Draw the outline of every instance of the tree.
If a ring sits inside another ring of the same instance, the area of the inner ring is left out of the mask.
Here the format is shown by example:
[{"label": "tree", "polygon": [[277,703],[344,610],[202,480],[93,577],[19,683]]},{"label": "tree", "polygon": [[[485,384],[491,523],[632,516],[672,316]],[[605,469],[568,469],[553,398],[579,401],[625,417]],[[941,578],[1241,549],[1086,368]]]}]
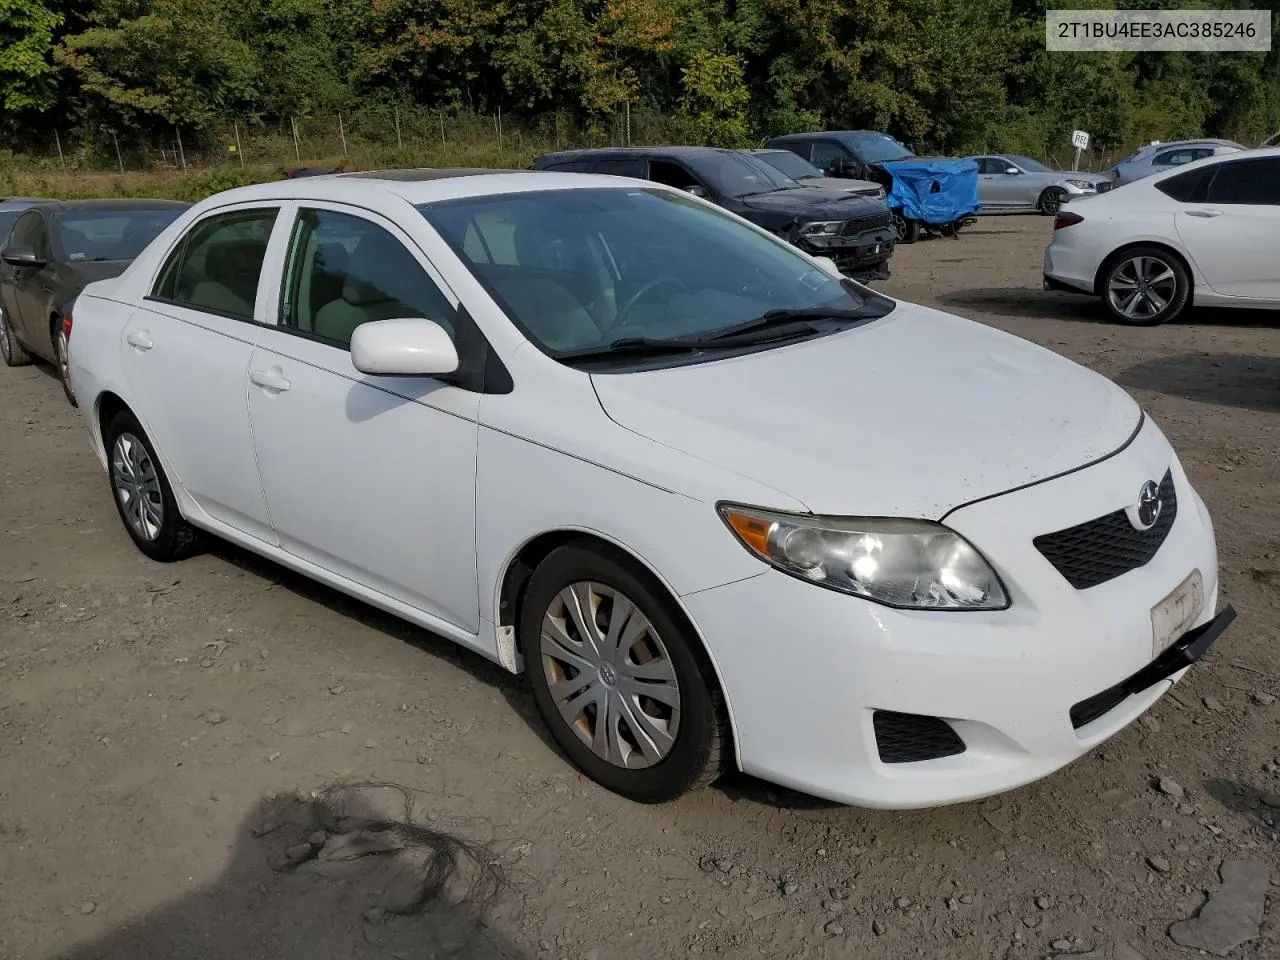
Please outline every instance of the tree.
[{"label": "tree", "polygon": [[695,54],[682,72],[683,95],[679,106],[678,121],[689,143],[734,147],[746,145],[748,134],[746,109],[751,96],[743,80],[742,64],[736,56],[703,51]]},{"label": "tree", "polygon": [[54,32],[62,21],[62,16],[52,10],[41,0],[0,0],[0,106],[12,113],[50,110],[55,101],[54,69],[51,59]]}]

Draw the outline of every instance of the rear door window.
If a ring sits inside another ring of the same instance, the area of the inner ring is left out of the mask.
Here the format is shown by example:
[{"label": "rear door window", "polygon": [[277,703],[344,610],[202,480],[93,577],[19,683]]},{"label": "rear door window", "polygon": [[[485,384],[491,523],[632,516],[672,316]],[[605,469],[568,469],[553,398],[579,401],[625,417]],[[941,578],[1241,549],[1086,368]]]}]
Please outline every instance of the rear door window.
[{"label": "rear door window", "polygon": [[151,297],[193,309],[244,320],[252,320],[266,248],[279,212],[275,207],[230,212],[209,217],[193,226],[167,260],[152,291]]},{"label": "rear door window", "polygon": [[1208,185],[1206,203],[1276,206],[1280,204],[1280,158],[1262,157],[1218,164]]}]

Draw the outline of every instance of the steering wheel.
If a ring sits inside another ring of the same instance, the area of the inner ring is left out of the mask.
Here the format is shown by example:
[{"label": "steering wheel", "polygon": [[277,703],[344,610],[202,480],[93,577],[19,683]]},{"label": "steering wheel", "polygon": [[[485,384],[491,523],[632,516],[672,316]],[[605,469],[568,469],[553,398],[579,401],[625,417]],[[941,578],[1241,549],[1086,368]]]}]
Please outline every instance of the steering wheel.
[{"label": "steering wheel", "polygon": [[631,294],[617,312],[613,327],[627,326],[632,311],[642,299],[653,291],[667,285],[681,292],[686,291],[687,287],[680,279],[670,276],[662,275],[651,279],[642,284],[636,291]]}]

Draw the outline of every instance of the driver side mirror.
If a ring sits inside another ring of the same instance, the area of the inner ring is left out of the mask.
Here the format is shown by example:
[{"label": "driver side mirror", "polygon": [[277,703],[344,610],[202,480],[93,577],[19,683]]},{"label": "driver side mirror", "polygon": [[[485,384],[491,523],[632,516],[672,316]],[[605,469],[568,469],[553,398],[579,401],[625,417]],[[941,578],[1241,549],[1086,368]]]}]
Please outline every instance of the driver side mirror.
[{"label": "driver side mirror", "polygon": [[1016,175],[1021,173],[1018,167],[1010,166],[1005,169],[1005,173],[1008,175]]},{"label": "driver side mirror", "polygon": [[707,200],[711,199],[709,192],[703,187],[700,185],[694,184],[685,188],[686,192],[696,197]]},{"label": "driver side mirror", "polygon": [[12,245],[5,248],[0,256],[3,262],[12,266],[38,269],[44,267],[47,261],[39,256],[32,248],[18,245]]},{"label": "driver side mirror", "polygon": [[459,357],[451,337],[439,323],[419,318],[398,318],[363,323],[356,327],[351,338],[350,349],[353,366],[362,373],[381,376],[438,376],[455,373],[459,366]]}]

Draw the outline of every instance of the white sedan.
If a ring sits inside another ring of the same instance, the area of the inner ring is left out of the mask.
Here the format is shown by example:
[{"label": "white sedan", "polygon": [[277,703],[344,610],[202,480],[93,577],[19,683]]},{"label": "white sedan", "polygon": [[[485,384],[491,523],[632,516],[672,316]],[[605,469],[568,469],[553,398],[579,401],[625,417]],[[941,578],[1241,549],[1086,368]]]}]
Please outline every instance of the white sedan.
[{"label": "white sedan", "polygon": [[402,171],[285,181],[221,193],[191,208],[116,280],[90,286],[77,303],[70,350],[73,384],[127,533],[146,556],[165,562],[191,553],[206,533],[227,539],[475,650],[529,680],[539,709],[566,755],[598,783],[640,802],[670,799],[731,767],[838,801],[881,807],[929,806],[992,794],[1049,774],[1115,733],[1153,704],[1220,633],[1233,613],[1217,612],[1217,556],[1209,516],[1160,429],[1114,384],[1040,347],[978,324],[881,296],[741,219],[678,190],[610,177],[535,172],[457,176]]},{"label": "white sedan", "polygon": [[1052,243],[1044,250],[1044,287],[1099,295],[1115,319],[1130,325],[1154,325],[1175,319],[1188,305],[1272,309],[1280,308],[1280,258],[1276,253],[1280,227],[1280,149],[1273,148],[1214,156],[1124,186],[1107,193],[1074,201],[1057,216]]}]

